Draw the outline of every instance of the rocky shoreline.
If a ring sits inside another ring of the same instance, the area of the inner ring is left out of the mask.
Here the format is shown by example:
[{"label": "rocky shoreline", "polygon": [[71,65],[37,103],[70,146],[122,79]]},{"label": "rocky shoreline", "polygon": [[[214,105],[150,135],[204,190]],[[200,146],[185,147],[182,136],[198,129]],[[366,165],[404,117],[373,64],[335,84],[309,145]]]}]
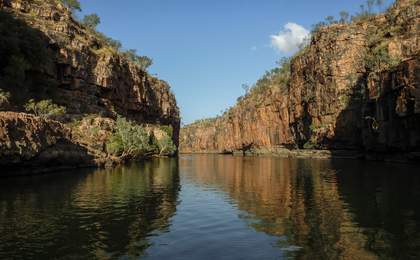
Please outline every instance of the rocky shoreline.
[{"label": "rocky shoreline", "polygon": [[274,151],[262,150],[242,153],[242,151],[226,152],[213,151],[199,152],[180,152],[181,155],[198,154],[203,154],[201,155],[210,154],[228,155],[243,156],[271,156],[284,158],[309,159],[348,159],[355,160],[378,161],[394,163],[400,163],[417,164],[420,160],[420,152],[410,152],[402,154],[400,153],[375,153],[363,151],[351,150],[327,150],[305,149],[290,149],[284,148],[282,149],[278,149]]}]

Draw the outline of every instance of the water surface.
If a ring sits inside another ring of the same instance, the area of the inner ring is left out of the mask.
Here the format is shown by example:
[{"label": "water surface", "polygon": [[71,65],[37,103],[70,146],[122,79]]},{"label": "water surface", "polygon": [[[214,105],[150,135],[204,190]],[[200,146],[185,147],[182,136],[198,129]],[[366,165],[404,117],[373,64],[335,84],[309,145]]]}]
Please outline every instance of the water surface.
[{"label": "water surface", "polygon": [[249,157],[213,155],[184,155],[177,159],[157,159],[109,170],[77,170],[40,176],[0,179],[0,259],[49,259],[53,258],[82,259],[306,259],[420,259],[420,176],[416,166],[343,160],[286,159],[271,157]]}]

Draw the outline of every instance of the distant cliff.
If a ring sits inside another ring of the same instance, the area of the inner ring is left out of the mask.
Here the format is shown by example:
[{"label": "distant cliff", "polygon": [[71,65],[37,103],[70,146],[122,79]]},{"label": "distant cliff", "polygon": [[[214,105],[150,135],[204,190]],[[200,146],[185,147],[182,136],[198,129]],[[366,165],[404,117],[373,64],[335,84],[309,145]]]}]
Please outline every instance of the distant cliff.
[{"label": "distant cliff", "polygon": [[[105,36],[86,27],[75,20],[70,10],[55,0],[0,0],[1,37],[0,52],[0,90],[5,91],[11,96],[7,99],[0,96],[0,110],[19,112],[25,111],[24,105],[29,99],[41,100],[48,99],[65,108],[67,112],[57,120],[63,123],[59,126],[52,123],[55,128],[70,128],[74,120],[83,121],[86,115],[94,115],[101,118],[115,120],[118,116],[126,118],[137,124],[171,127],[171,137],[174,143],[178,144],[180,118],[177,104],[168,84],[150,75],[118,51],[109,46],[104,39]],[[30,119],[32,127],[24,124],[28,117],[19,113],[2,113],[0,132],[9,139],[14,134],[9,130],[24,131],[38,131],[37,121],[42,125],[38,127],[43,128],[46,121],[40,118]],[[0,154],[12,152],[14,145],[5,146],[3,142]],[[15,122],[21,122],[20,129],[4,128]],[[68,141],[78,144],[79,140],[74,140],[73,134],[66,134]],[[38,157],[43,150],[38,150],[31,158]],[[48,148],[49,144],[43,142],[44,148]],[[7,160],[1,159],[2,164],[7,164]],[[62,138],[65,130],[60,130]],[[21,163],[27,160],[22,157]],[[15,142],[23,141],[16,138]]]},{"label": "distant cliff", "polygon": [[380,159],[392,155],[400,155],[405,158],[418,158],[420,150],[420,15],[420,1],[412,0],[399,0],[385,13],[349,23],[338,23],[320,28],[314,32],[309,45],[293,57],[290,63],[290,74],[286,81],[277,81],[266,75],[264,88],[258,88],[241,98],[236,105],[220,117],[200,121],[182,128],[180,139],[182,152],[224,152],[247,151],[258,153],[275,152],[287,152],[287,149],[351,150],[373,155]]}]

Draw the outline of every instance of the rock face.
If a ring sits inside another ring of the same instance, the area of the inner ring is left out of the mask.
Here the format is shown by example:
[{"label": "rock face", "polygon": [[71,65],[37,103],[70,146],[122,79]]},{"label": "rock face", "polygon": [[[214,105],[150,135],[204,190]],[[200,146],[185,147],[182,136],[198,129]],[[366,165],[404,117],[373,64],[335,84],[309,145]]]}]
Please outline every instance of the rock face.
[{"label": "rock face", "polygon": [[30,168],[35,170],[35,172],[43,172],[61,168],[76,167],[83,167],[95,165],[94,157],[88,153],[86,149],[71,141],[71,132],[62,124],[58,122],[50,120],[45,120],[35,116],[22,113],[8,112],[0,112],[0,165],[2,165],[2,171],[0,175],[8,173],[7,167],[13,170],[13,174],[18,174]]},{"label": "rock face", "polygon": [[273,86],[256,95],[248,95],[221,117],[203,121],[189,125],[181,130],[181,152],[227,152],[252,150],[256,152],[276,152],[285,148],[304,148],[338,150],[354,150],[379,155],[378,159],[391,154],[408,154],[412,157],[417,157],[420,150],[420,50],[419,42],[420,35],[420,1],[398,1],[384,14],[365,20],[348,24],[335,24],[320,29],[313,34],[310,44],[292,59],[290,80],[285,90],[281,91]]},{"label": "rock face", "polygon": [[[165,126],[171,126],[173,142],[178,145],[180,122],[179,110],[174,96],[167,83],[148,74],[121,52],[111,46],[106,36],[82,25],[73,18],[70,11],[56,0],[0,0],[0,20],[3,40],[0,46],[0,90],[10,92],[10,100],[0,99],[0,110],[19,112],[24,110],[23,105],[31,98],[38,100],[51,99],[53,103],[66,107],[66,114],[60,119],[61,123],[21,113],[0,113],[0,165],[15,168],[38,168],[47,171],[49,167],[53,168],[101,165],[117,161],[117,158],[110,158],[105,151],[105,143],[118,114],[138,124]],[[74,120],[82,123],[80,130],[67,127]],[[83,118],[88,115],[95,118],[89,126]],[[12,31],[5,29],[7,24],[13,27]]]},{"label": "rock face", "polygon": [[49,96],[54,102],[66,106],[68,114],[97,114],[112,116],[116,113],[141,123],[147,123],[171,125],[175,129],[174,141],[178,140],[177,135],[179,131],[179,110],[174,96],[171,92],[168,84],[163,81],[149,75],[122,55],[114,51],[102,43],[98,35],[75,21],[68,9],[54,0],[0,0],[3,12],[9,14],[15,19],[25,23],[29,27],[35,30],[44,41],[49,55],[46,64],[39,64],[35,71],[26,71],[27,81],[50,81],[53,86],[50,91],[54,94]]}]

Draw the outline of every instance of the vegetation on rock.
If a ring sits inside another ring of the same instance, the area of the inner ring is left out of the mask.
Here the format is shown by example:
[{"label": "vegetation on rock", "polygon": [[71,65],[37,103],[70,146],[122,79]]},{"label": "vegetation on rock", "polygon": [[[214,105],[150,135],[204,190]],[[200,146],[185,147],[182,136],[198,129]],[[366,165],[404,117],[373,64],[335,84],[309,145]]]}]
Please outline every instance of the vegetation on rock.
[{"label": "vegetation on rock", "polygon": [[80,0],[57,0],[62,3],[69,8],[72,12],[77,11],[81,11],[82,9],[81,10],[81,5],[79,1]]},{"label": "vegetation on rock", "polygon": [[66,111],[65,107],[57,105],[52,102],[52,100],[42,100],[38,102],[37,103],[34,99],[30,99],[25,105],[25,110],[29,113],[31,113],[44,118],[51,118],[60,116],[65,114],[67,112]]},{"label": "vegetation on rock", "polygon": [[126,156],[136,158],[158,153],[161,155],[172,155],[176,152],[176,148],[171,138],[166,132],[159,138],[154,137],[153,131],[140,125],[138,125],[122,117],[117,117],[116,123],[114,131],[106,145],[107,151],[109,153],[118,156]]},{"label": "vegetation on rock", "polygon": [[87,27],[93,30],[96,30],[96,27],[99,25],[101,21],[99,16],[98,15],[94,13],[95,14],[91,14],[84,16],[84,17],[82,21],[83,24]]}]

